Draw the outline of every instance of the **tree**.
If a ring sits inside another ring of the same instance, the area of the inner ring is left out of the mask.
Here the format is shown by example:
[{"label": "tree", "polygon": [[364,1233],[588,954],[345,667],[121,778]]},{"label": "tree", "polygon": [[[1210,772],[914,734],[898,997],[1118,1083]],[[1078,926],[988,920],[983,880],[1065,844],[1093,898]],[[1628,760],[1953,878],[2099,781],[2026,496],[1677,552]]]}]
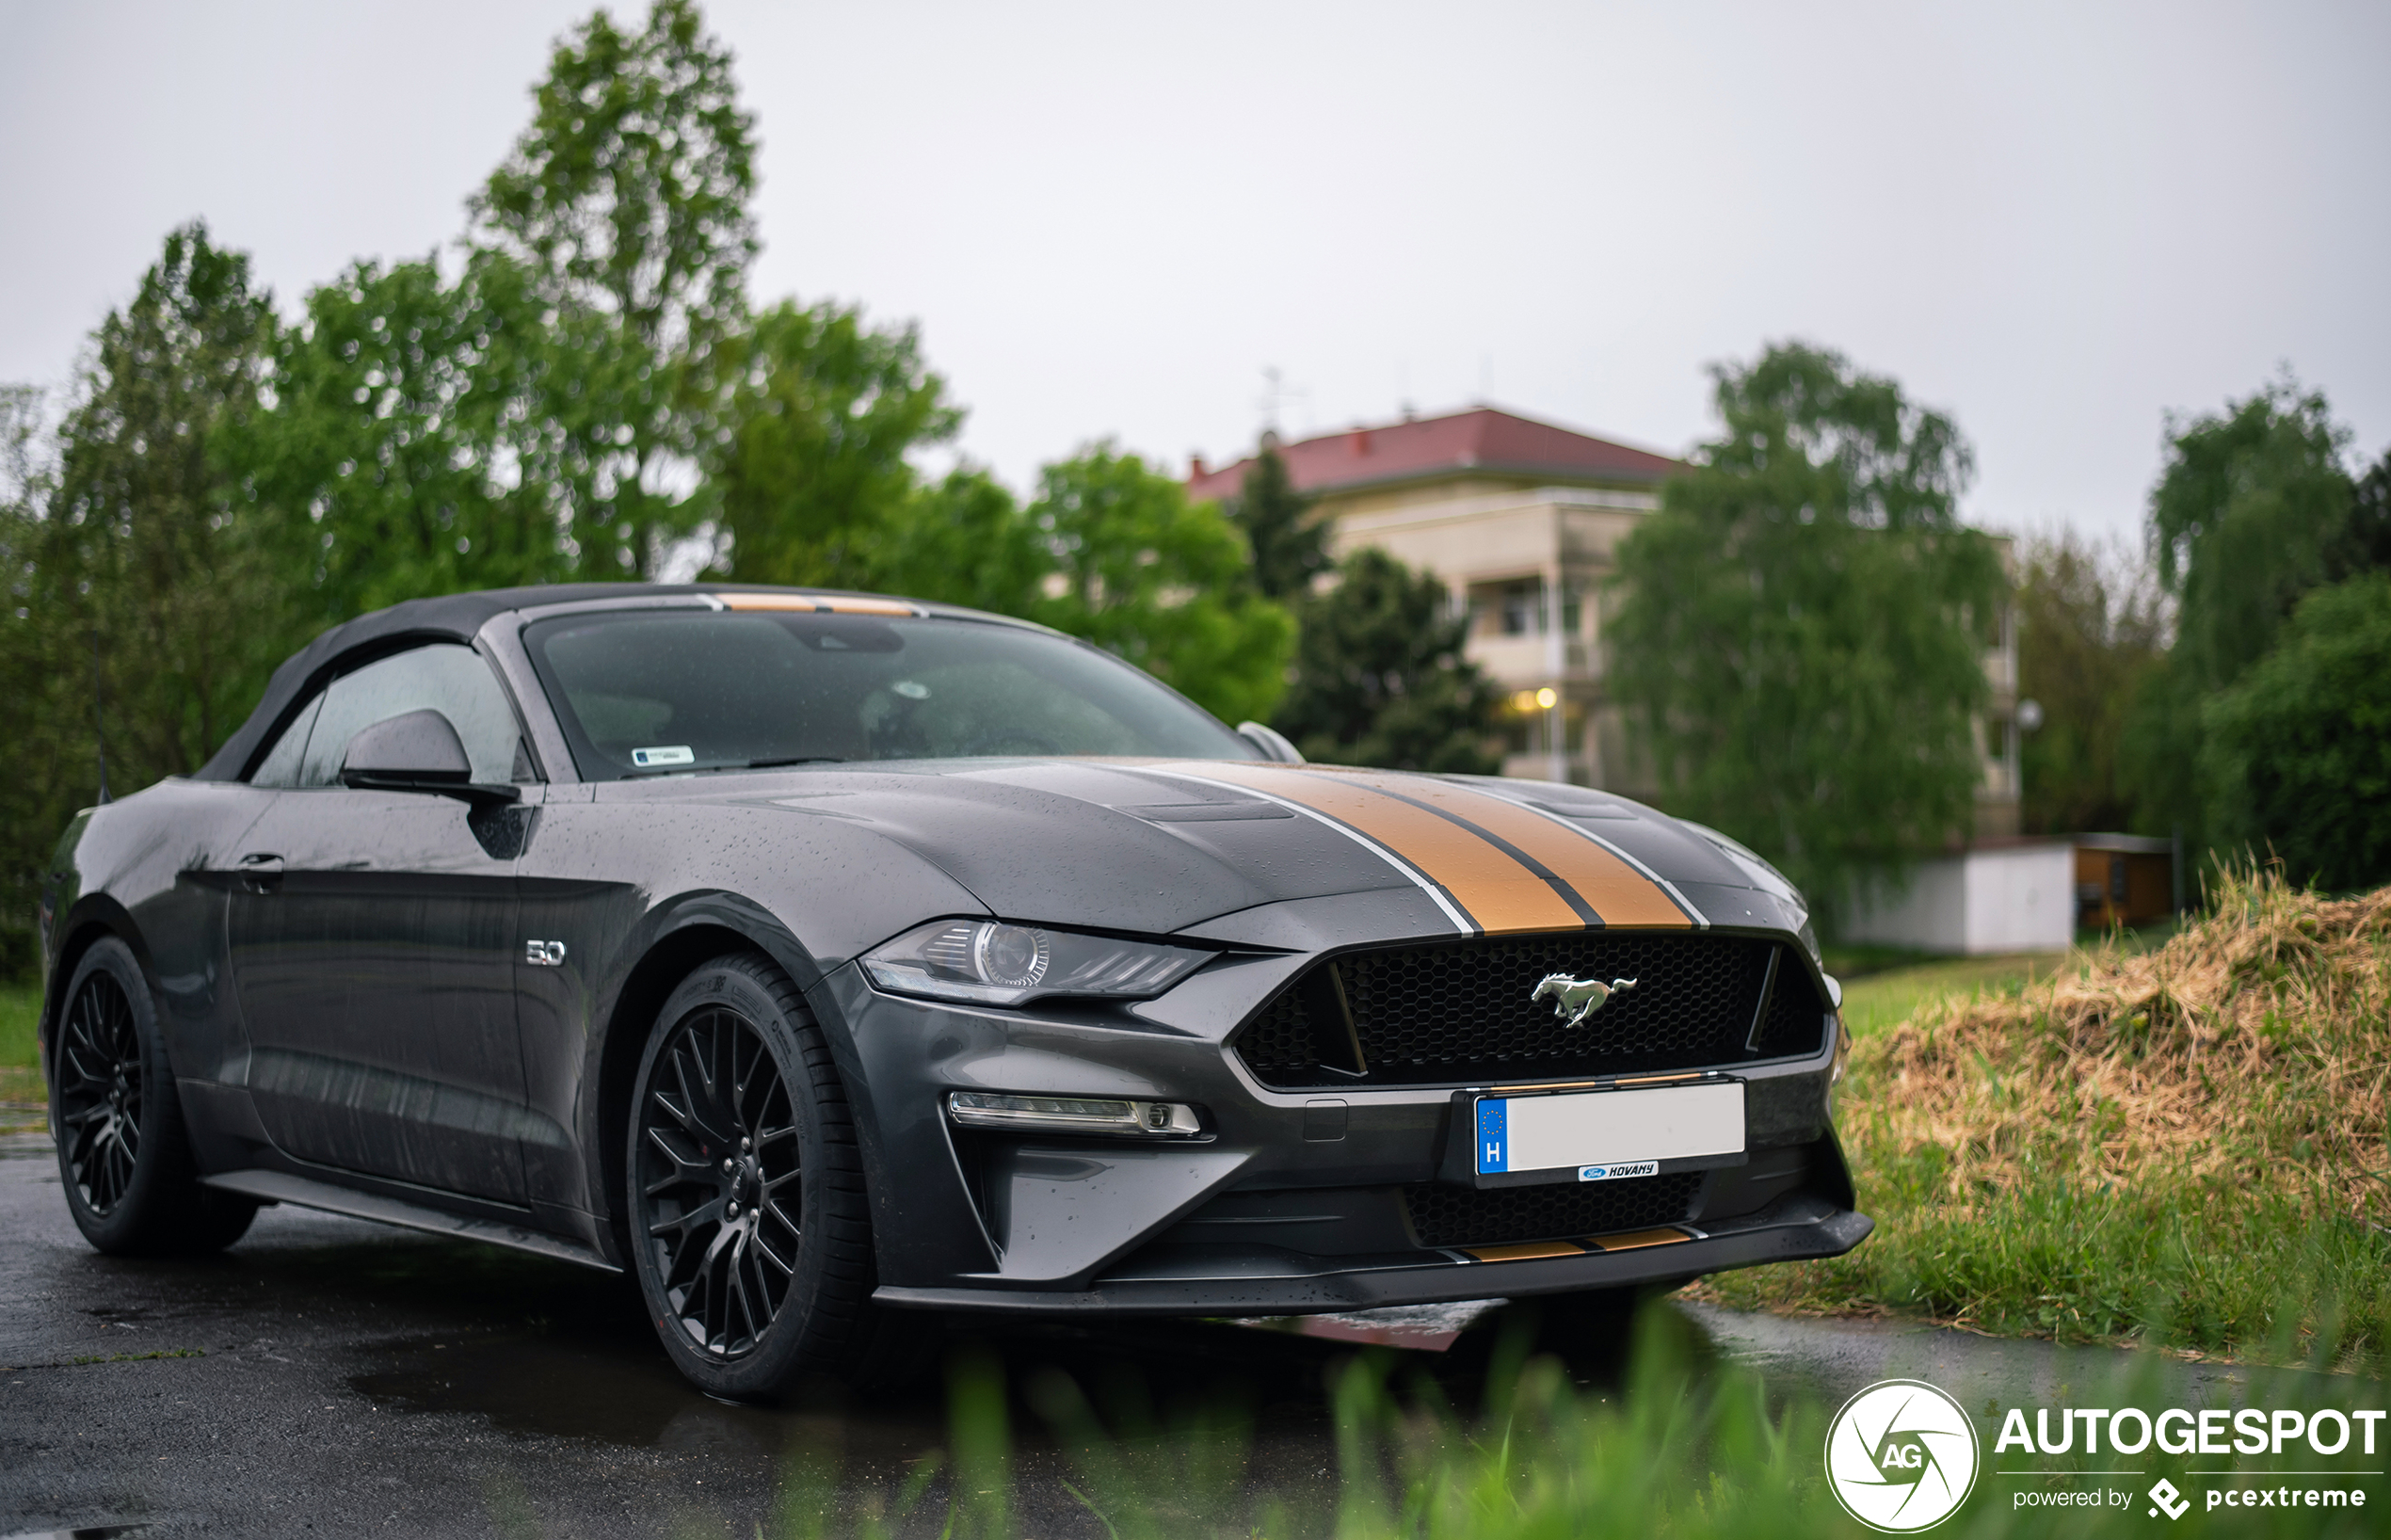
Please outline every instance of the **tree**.
[{"label": "tree", "polygon": [[[555,426],[542,470],[566,495],[571,555],[586,576],[649,575],[668,538],[694,526],[708,505],[675,493],[697,446],[706,357],[744,318],[746,275],[758,246],[748,201],[756,185],[752,118],[738,106],[730,52],[705,32],[694,0],[657,0],[641,33],[626,33],[601,10],[558,43],[535,98],[534,121],[471,205],[483,246],[520,261],[536,275],[549,328],[562,323],[573,366],[542,375],[552,384],[537,415]],[[591,329],[582,318],[595,315],[611,324]]]},{"label": "tree", "polygon": [[919,491],[908,456],[921,447],[953,439],[962,416],[944,397],[944,382],[923,364],[915,329],[870,329],[855,308],[826,304],[805,309],[786,300],[723,343],[717,356],[726,382],[709,460],[724,523],[732,537],[730,566],[741,581],[870,587],[885,531],[903,519]]},{"label": "tree", "polygon": [[2210,827],[2222,844],[2281,856],[2293,878],[2340,890],[2367,888],[2391,880],[2391,574],[2378,570],[2309,592],[2300,601],[2276,647],[2203,708],[2202,768],[2211,799]]},{"label": "tree", "polygon": [[1274,435],[1265,435],[1260,450],[1248,468],[1239,493],[1225,509],[1244,534],[1252,552],[1255,581],[1265,597],[1283,603],[1295,603],[1308,594],[1314,577],[1334,566],[1325,547],[1325,527],[1308,517],[1315,500],[1295,490]]},{"label": "tree", "polygon": [[361,261],[344,279],[311,292],[302,323],[282,334],[274,361],[275,405],[238,425],[233,441],[247,491],[264,509],[278,537],[294,601],[312,627],[330,624],[405,599],[471,588],[551,581],[566,573],[554,500],[538,470],[549,428],[534,415],[539,370],[553,360],[527,272],[507,260],[485,256],[447,281],[432,259],[389,266]]},{"label": "tree", "polygon": [[2118,756],[2137,690],[2165,656],[2165,615],[2149,569],[2126,553],[2101,551],[2070,535],[2029,542],[2022,555],[2016,597],[2020,696],[2042,705],[2044,725],[2022,740],[2023,826],[2031,833],[2124,829],[2134,823],[2134,800],[2121,776]]},{"label": "tree", "polygon": [[2329,581],[2337,582],[2370,571],[2391,570],[2391,449],[2387,449],[2380,459],[2353,487],[2349,513],[2341,531],[2326,553],[2326,574]]},{"label": "tree", "polygon": [[2176,604],[2176,639],[2162,668],[2150,675],[2135,701],[2125,763],[2147,826],[2182,831],[2188,850],[2206,849],[2212,835],[2205,819],[2219,798],[2202,780],[2203,702],[2231,686],[2274,645],[2278,631],[2303,594],[2330,580],[2351,554],[2353,489],[2339,457],[2348,432],[2333,423],[2323,396],[2285,380],[2232,404],[2219,414],[2172,421],[2166,461],[2151,500],[2150,531],[2160,584]]},{"label": "tree", "polygon": [[47,462],[42,392],[29,385],[0,386],[0,578],[6,578],[5,602],[0,604],[0,692],[10,702],[20,757],[10,775],[0,777],[0,983],[15,981],[36,968],[36,920],[40,871],[64,820],[57,815],[91,787],[88,734],[65,731],[58,711],[68,694],[62,674],[82,659],[64,652],[65,638],[48,614],[35,610],[41,575],[38,566],[55,467]]},{"label": "tree", "polygon": [[2159,581],[2178,602],[2177,637],[2170,663],[2201,694],[2223,688],[2266,652],[2301,596],[2328,578],[2330,556],[2345,537],[2353,486],[2339,458],[2349,434],[2332,422],[2324,397],[2286,379],[2229,407],[2223,414],[2171,423],[2167,460],[2152,496],[2151,525]]},{"label": "tree", "polygon": [[1723,432],[1697,450],[1692,470],[1664,483],[1661,508],[1619,544],[1610,681],[1675,810],[1722,827],[1776,862],[1830,915],[1855,878],[1899,874],[1911,858],[1969,830],[1981,766],[1975,723],[1989,696],[1980,655],[1996,632],[2004,582],[1990,540],[1959,523],[1955,503],[1971,471],[1970,451],[1948,416],[1911,405],[1894,380],[1859,374],[1838,354],[1794,343],[1771,346],[1752,364],[1712,370]]},{"label": "tree", "polygon": [[1341,562],[1336,586],[1303,602],[1292,682],[1272,723],[1310,760],[1436,773],[1491,774],[1500,764],[1486,746],[1499,692],[1464,652],[1468,618],[1451,609],[1444,585],[1430,573],[1415,572],[1380,549],[1363,547]]},{"label": "tree", "polygon": [[9,592],[0,622],[0,684],[7,692],[17,755],[0,785],[0,972],[17,956],[48,857],[72,813],[100,797],[104,749],[107,788],[120,794],[200,764],[247,715],[285,637],[268,543],[237,497],[223,442],[256,405],[275,329],[269,297],[252,287],[245,256],[217,248],[196,223],[172,232],[129,303],[102,321],[55,432],[48,432],[39,393],[18,387],[0,395],[0,547]]},{"label": "tree", "polygon": [[918,488],[902,509],[873,533],[867,587],[1015,617],[1030,615],[1039,603],[1053,561],[1045,540],[1008,490],[983,468],[957,468],[936,485]]},{"label": "tree", "polygon": [[224,463],[223,440],[256,408],[276,330],[269,296],[251,288],[246,255],[216,247],[197,223],[172,232],[128,307],[106,317],[94,334],[89,362],[59,429],[56,479],[41,519],[30,607],[60,634],[97,644],[102,692],[111,705],[105,745],[118,792],[198,767],[245,718],[287,638],[268,542],[233,496],[234,472]]},{"label": "tree", "polygon": [[1041,470],[1039,496],[1026,512],[1049,553],[1051,570],[1030,617],[1096,643],[1147,670],[1228,722],[1265,718],[1285,687],[1284,669],[1295,629],[1288,612],[1255,590],[1246,546],[1214,503],[1190,505],[1179,481],[1147,467],[1140,457],[1100,443]]}]

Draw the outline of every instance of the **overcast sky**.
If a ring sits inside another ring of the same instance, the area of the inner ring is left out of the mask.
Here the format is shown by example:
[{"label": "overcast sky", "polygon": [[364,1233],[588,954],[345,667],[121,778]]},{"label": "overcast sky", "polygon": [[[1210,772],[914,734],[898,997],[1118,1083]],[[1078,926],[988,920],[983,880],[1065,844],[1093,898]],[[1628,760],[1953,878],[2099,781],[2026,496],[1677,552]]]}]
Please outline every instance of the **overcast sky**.
[{"label": "overcast sky", "polygon": [[[2169,410],[2209,410],[2288,367],[2328,396],[2369,458],[2391,439],[2391,6],[1732,5],[810,6],[715,3],[708,14],[730,47],[763,144],[758,298],[836,297],[921,327],[928,356],[970,411],[962,447],[1020,487],[1041,462],[1103,435],[1182,467],[1191,450],[1226,459],[1248,447],[1262,420],[1265,367],[1283,371],[1289,433],[1487,401],[1647,447],[1680,452],[1710,428],[1705,365],[1792,336],[1830,345],[1955,415],[1980,455],[1970,517],[1998,528],[2136,529]],[[0,380],[63,381],[85,332],[131,292],[168,228],[197,216],[253,258],[285,310],[356,257],[411,257],[456,239],[463,201],[521,130],[552,39],[589,8],[549,3],[0,4]]]}]

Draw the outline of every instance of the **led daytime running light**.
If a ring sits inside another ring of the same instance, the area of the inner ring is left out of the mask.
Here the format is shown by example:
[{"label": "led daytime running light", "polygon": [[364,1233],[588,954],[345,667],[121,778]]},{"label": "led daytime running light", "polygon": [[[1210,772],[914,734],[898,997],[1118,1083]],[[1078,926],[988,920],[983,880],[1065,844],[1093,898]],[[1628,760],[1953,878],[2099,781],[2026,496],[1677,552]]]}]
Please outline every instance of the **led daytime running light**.
[{"label": "led daytime running light", "polygon": [[1132,1099],[1063,1098],[954,1091],[947,1099],[950,1116],[961,1127],[1020,1131],[1185,1136],[1201,1132],[1201,1120],[1195,1109],[1187,1104]]}]

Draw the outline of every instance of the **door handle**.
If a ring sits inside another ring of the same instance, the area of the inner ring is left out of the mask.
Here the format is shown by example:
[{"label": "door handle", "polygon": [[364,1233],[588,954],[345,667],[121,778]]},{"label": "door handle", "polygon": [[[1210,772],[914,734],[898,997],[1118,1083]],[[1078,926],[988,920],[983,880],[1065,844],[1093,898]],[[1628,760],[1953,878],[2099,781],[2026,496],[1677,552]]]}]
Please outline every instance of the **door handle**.
[{"label": "door handle", "polygon": [[284,870],[284,858],[278,854],[253,853],[242,856],[237,863],[237,873],[245,889],[253,893],[269,893],[278,888]]}]

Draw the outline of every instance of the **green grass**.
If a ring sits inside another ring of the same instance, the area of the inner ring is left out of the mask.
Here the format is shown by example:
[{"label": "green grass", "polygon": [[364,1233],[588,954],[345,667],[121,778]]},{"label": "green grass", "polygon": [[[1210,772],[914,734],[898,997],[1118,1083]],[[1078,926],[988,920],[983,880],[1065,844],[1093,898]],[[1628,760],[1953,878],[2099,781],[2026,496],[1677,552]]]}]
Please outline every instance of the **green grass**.
[{"label": "green grass", "polygon": [[28,984],[0,986],[0,1067],[36,1067],[38,1063],[36,1029],[40,1007],[40,992],[38,985]]},{"label": "green grass", "polygon": [[46,1118],[40,1110],[46,1097],[39,1073],[36,1031],[41,998],[37,984],[0,986],[0,1132],[38,1131],[46,1127]]},{"label": "green grass", "polygon": [[1880,1225],[1868,1243],[1839,1259],[1715,1275],[1705,1294],[1730,1307],[1842,1313],[1918,1314],[1995,1334],[2081,1341],[2141,1340],[2206,1354],[2278,1362],[2322,1353],[2360,1367],[2381,1364],[2391,1342],[2391,1241],[2363,1219],[2319,1211],[2316,1205],[2156,1171],[2131,1186],[2090,1186],[2052,1174],[1965,1206],[1941,1201],[1939,1162],[1891,1158],[1856,1140],[1861,1205]]},{"label": "green grass", "polygon": [[2391,1363],[2391,1162],[2385,1162],[2385,1045],[2391,1045],[2391,933],[2381,898],[2337,903],[2245,878],[2218,916],[2114,939],[2094,953],[1937,962],[1854,981],[1844,996],[1855,1047],[1837,1098],[1837,1124],[1874,1236],[1845,1258],[1719,1275],[1699,1287],[1705,1296],[1735,1307],[1924,1316],[1998,1334],[2097,1341],[2128,1339],[2272,1362],[2323,1356],[2358,1368]]},{"label": "green grass", "polygon": [[1924,1003],[1958,995],[2015,992],[2031,978],[2047,978],[2065,964],[2069,954],[2054,953],[1936,959],[1895,971],[1867,975],[1844,985],[1843,1017],[1854,1038],[1869,1037],[1906,1019]]}]

